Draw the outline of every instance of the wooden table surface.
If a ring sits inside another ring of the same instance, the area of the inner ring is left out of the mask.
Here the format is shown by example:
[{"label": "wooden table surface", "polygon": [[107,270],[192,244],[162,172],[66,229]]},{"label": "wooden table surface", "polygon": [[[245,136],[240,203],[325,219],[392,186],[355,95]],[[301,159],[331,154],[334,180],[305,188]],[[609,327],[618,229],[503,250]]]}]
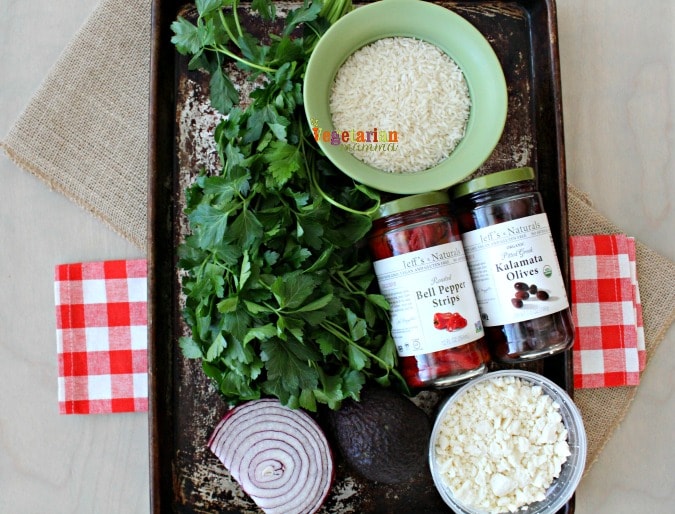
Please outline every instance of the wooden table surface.
[{"label": "wooden table surface", "polygon": [[[149,513],[147,418],[143,413],[94,416],[63,416],[58,414],[56,379],[57,373],[53,286],[54,264],[78,261],[142,257],[146,254],[112,232],[108,227],[12,163],[4,154],[0,159],[0,381],[0,513],[51,513]],[[675,3],[668,0],[631,1],[627,0],[557,0],[568,180],[590,194],[596,208],[625,232],[675,261],[674,221],[675,175]],[[627,416],[577,490],[577,514],[670,514],[675,504],[675,443],[675,332],[672,327],[646,371]],[[0,137],[4,137],[66,45],[96,5],[96,0],[37,0],[32,2],[0,1]]]}]

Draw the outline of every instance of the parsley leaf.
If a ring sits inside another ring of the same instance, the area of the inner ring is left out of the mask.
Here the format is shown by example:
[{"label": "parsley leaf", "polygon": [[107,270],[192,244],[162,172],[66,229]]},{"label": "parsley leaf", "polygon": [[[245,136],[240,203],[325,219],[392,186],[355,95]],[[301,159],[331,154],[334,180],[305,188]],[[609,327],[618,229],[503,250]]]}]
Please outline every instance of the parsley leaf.
[{"label": "parsley leaf", "polygon": [[210,97],[213,108],[221,112],[228,112],[233,106],[239,102],[239,94],[229,78],[223,71],[221,67],[217,67],[211,74],[210,84]]}]

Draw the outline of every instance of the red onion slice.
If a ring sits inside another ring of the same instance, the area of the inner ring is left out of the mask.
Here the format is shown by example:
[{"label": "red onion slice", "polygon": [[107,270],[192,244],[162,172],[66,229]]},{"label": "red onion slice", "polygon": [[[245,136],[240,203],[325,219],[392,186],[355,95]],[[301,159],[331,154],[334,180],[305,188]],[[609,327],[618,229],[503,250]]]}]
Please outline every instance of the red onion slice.
[{"label": "red onion slice", "polygon": [[266,514],[311,514],[317,512],[328,495],[334,476],[334,466],[331,451],[325,436],[318,424],[304,411],[285,407],[276,399],[262,399],[242,404],[229,411],[217,425],[208,443],[208,447],[219,459],[243,489]]}]

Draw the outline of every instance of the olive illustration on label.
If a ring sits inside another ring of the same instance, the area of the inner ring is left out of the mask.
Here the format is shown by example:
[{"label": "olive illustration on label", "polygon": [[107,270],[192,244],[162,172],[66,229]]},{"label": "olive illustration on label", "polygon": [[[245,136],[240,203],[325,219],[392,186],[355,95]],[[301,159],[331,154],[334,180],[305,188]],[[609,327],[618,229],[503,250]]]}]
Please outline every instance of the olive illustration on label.
[{"label": "olive illustration on label", "polygon": [[[549,299],[550,296],[548,292],[540,288],[535,284],[527,284],[523,282],[516,282],[514,285],[515,292],[513,297],[511,298],[511,302],[514,307],[518,309],[523,308],[525,301],[536,298],[541,301],[545,301]],[[550,276],[550,268],[548,265],[545,270],[548,268]]]}]

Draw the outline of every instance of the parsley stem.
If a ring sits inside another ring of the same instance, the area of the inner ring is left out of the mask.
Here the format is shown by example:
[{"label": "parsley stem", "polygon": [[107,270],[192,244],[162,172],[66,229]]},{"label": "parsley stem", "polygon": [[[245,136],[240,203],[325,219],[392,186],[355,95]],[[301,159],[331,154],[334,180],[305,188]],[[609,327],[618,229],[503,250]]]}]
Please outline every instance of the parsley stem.
[{"label": "parsley stem", "polygon": [[[256,64],[242,58],[228,50],[224,45],[213,45],[206,48],[224,54],[247,66],[257,69],[261,71],[271,73],[276,71],[276,69]],[[221,8],[218,12],[220,21],[232,42],[239,46],[237,39],[229,26],[225,17],[224,11]],[[232,8],[236,28],[240,39],[243,35],[237,12],[237,8],[238,2],[235,2]]]},{"label": "parsley stem", "polygon": [[[339,202],[328,195],[321,187],[318,181],[318,174],[315,167],[310,166],[305,158],[304,163],[306,172],[310,179],[312,185],[317,191],[327,202],[336,207],[352,214],[366,216],[370,217],[376,212],[380,205],[379,199],[373,207],[365,211],[354,209]],[[302,153],[306,155],[305,145],[306,139],[303,134],[300,140],[300,145]]]},{"label": "parsley stem", "polygon": [[261,71],[270,73],[276,71],[276,69],[267,67],[253,63],[233,53],[223,46],[221,45],[211,45],[213,46],[204,47],[210,50],[221,53],[249,67],[257,69]]},{"label": "parsley stem", "polygon": [[307,57],[312,54],[318,42],[322,35],[322,33],[314,27],[311,23],[307,23],[305,26],[314,33],[306,36],[305,40],[309,43],[305,49],[304,53]]},{"label": "parsley stem", "polygon": [[324,320],[320,326],[346,343],[355,347],[371,358],[379,363],[386,370],[390,369],[388,364],[368,349],[360,345],[351,339],[346,333],[344,328],[329,320]]},{"label": "parsley stem", "polygon": [[243,34],[240,23],[238,15],[238,7],[239,1],[234,1],[232,9],[236,28],[240,38],[243,38]]},{"label": "parsley stem", "polygon": [[347,290],[352,294],[361,296],[366,297],[367,293],[360,288],[356,287],[342,270],[337,272],[330,275],[339,279],[339,283]]},{"label": "parsley stem", "polygon": [[218,11],[218,12],[221,23],[222,24],[230,39],[231,40],[236,43],[236,39],[229,26],[226,20],[225,15],[223,10],[222,9]]}]

